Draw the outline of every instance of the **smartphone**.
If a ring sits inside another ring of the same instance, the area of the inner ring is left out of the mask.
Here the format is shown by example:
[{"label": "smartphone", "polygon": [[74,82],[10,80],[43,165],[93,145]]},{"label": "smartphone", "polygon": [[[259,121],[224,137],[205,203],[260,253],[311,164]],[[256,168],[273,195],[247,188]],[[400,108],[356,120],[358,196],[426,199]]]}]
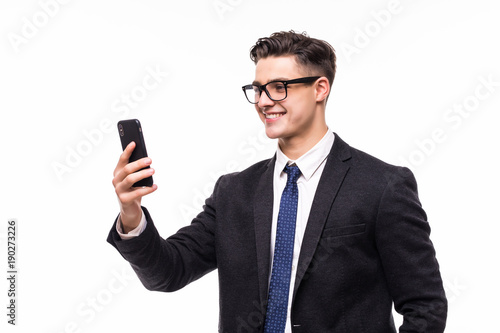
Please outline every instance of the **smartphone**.
[{"label": "smartphone", "polygon": [[[119,121],[117,125],[123,151],[131,141],[135,141],[136,146],[129,159],[129,163],[148,156],[147,153],[141,125],[138,119],[131,119],[127,120],[123,120]],[[153,180],[152,175],[133,184],[133,187],[141,187],[146,186],[151,187],[153,184]],[[140,170],[150,168],[148,166]]]}]

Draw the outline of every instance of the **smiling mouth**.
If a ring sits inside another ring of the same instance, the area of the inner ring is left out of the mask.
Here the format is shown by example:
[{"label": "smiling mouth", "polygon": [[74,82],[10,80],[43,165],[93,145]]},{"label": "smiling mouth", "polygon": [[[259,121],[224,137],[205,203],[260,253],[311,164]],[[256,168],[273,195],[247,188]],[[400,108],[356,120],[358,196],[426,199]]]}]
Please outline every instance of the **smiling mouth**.
[{"label": "smiling mouth", "polygon": [[274,113],[267,113],[263,112],[263,115],[264,113],[266,119],[276,119],[280,118],[286,114],[286,112]]}]

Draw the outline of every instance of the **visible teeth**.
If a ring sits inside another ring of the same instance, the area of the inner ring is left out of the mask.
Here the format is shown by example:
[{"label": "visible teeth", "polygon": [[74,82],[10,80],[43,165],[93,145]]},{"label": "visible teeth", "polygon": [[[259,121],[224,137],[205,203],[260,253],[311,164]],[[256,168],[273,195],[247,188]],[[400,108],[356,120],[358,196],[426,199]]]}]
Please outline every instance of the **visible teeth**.
[{"label": "visible teeth", "polygon": [[267,114],[265,115],[266,119],[272,119],[281,117],[284,114]]}]

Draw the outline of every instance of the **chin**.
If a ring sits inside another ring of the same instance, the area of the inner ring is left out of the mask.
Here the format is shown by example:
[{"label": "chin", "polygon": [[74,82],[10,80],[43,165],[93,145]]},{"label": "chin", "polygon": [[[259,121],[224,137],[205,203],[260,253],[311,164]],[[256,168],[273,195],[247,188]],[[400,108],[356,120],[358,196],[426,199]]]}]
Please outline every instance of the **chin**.
[{"label": "chin", "polygon": [[278,138],[275,134],[275,133],[271,131],[267,131],[266,129],[266,136],[270,139],[274,139]]},{"label": "chin", "polygon": [[266,127],[266,135],[271,139],[280,139],[278,138],[283,137],[283,135],[282,131],[278,131],[278,130],[272,128]]}]

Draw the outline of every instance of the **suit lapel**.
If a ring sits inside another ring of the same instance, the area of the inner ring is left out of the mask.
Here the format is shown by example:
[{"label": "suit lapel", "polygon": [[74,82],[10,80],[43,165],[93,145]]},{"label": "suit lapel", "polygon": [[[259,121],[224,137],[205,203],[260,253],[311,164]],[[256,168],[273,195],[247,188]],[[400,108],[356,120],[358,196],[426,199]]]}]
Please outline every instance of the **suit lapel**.
[{"label": "suit lapel", "polygon": [[268,163],[267,168],[261,176],[257,187],[253,209],[254,213],[255,233],[257,257],[257,263],[259,283],[259,292],[261,300],[261,304],[265,304],[267,300],[268,281],[270,272],[270,248],[273,208],[273,175],[276,158],[275,155]]},{"label": "suit lapel", "polygon": [[299,257],[298,266],[294,288],[293,296],[295,296],[297,290],[310,264],[317,247],[328,216],[332,205],[335,198],[350,167],[344,162],[351,157],[349,150],[349,146],[335,134],[335,140],[327,160],[314,197],[304,236]]}]

